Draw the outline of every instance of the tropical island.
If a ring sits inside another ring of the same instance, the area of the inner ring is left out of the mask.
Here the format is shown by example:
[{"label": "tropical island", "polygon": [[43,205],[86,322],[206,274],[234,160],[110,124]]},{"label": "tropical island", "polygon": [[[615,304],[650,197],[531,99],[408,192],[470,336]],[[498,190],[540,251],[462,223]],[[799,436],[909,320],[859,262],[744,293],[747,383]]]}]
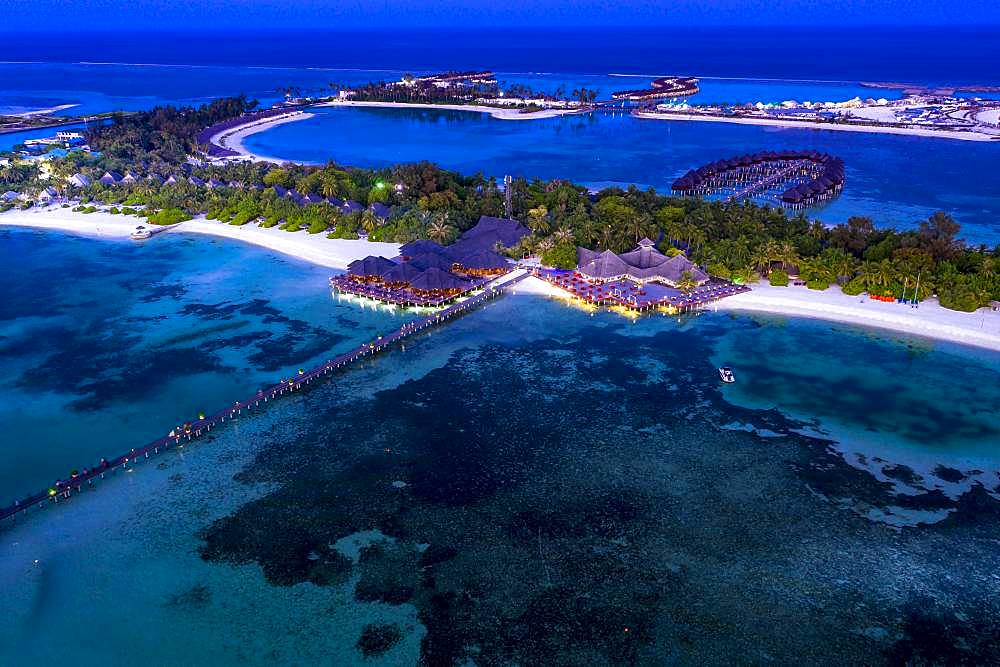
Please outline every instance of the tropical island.
[{"label": "tropical island", "polygon": [[842,131],[875,132],[980,141],[1000,141],[1000,101],[990,99],[955,97],[953,91],[907,91],[906,95],[899,100],[854,98],[837,102],[820,102],[788,100],[780,103],[709,104],[665,103],[637,110],[634,115],[642,118],[668,120],[693,120],[820,129]]},{"label": "tropical island", "polygon": [[[939,212],[908,231],[879,228],[870,218],[859,217],[831,226],[776,206],[759,206],[747,201],[708,201],[698,196],[676,196],[635,188],[608,188],[595,193],[567,181],[512,178],[507,186],[484,174],[462,175],[425,162],[382,169],[363,169],[330,163],[323,166],[281,165],[208,157],[205,130],[221,123],[239,125],[257,106],[245,98],[228,98],[197,108],[160,108],[114,119],[112,123],[91,128],[85,137],[93,152],[73,151],[38,162],[9,157],[0,171],[0,191],[4,191],[0,224],[50,226],[85,229],[98,219],[121,234],[140,224],[165,225],[248,240],[342,268],[354,259],[398,250],[399,245],[429,239],[446,248],[486,217],[521,220],[527,232],[509,245],[490,249],[509,259],[565,271],[579,270],[582,249],[623,254],[647,240],[661,257],[683,256],[692,269],[714,280],[741,285],[767,283],[796,297],[799,310],[807,310],[811,299],[835,292],[849,306],[851,296],[916,304],[933,299],[944,309],[970,312],[995,305],[1000,296],[997,249],[971,246],[959,240],[959,227],[948,215]],[[762,301],[750,302],[755,290],[773,296],[772,289],[755,289],[718,303],[760,309]],[[908,330],[895,315],[876,325]],[[832,317],[830,304],[824,303],[811,314]],[[795,310],[772,300],[771,310]],[[984,329],[978,317],[968,328]],[[337,249],[323,255],[324,243]],[[927,307],[918,314],[927,320]]]}]

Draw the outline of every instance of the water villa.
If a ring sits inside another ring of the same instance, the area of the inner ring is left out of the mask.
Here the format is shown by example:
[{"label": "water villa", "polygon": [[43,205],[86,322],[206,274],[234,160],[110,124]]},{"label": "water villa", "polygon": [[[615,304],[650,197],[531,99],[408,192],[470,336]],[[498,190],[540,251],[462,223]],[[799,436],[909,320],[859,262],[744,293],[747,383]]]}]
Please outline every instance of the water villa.
[{"label": "water villa", "polygon": [[688,172],[673,182],[672,189],[675,194],[682,195],[720,196],[727,202],[762,197],[792,209],[804,208],[833,198],[839,194],[845,182],[844,163],[840,158],[812,151],[781,151],[777,152],[762,152],[714,162]]},{"label": "water villa", "polygon": [[338,292],[400,306],[440,307],[468,294],[490,281],[509,272],[513,267],[507,259],[496,252],[496,248],[513,246],[531,232],[517,221],[482,216],[476,226],[464,233],[458,242],[447,247],[430,240],[420,240],[402,245],[399,258],[389,259],[384,257],[370,256],[349,264],[347,273],[330,279],[331,288]]},{"label": "water villa", "polygon": [[672,313],[686,311],[727,296],[750,290],[744,286],[713,278],[682,254],[671,257],[659,252],[651,240],[643,239],[635,250],[620,255],[609,251],[594,251],[578,247],[578,268],[574,271],[539,268],[535,271],[535,275],[582,301],[594,305],[620,307],[632,312],[662,309]]},{"label": "water villa", "polygon": [[697,78],[687,77],[661,77],[652,81],[650,88],[639,90],[629,90],[614,92],[611,96],[613,100],[635,102],[651,102],[656,100],[670,98],[689,97],[699,92],[699,82]]}]

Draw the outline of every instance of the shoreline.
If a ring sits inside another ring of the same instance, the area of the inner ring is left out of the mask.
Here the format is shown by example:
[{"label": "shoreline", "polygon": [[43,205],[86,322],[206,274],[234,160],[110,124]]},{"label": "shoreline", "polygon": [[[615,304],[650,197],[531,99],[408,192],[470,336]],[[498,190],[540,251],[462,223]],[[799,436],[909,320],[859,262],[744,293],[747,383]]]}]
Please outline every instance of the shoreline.
[{"label": "shoreline", "polygon": [[590,108],[544,109],[536,112],[524,113],[518,108],[506,108],[469,104],[398,103],[393,102],[357,101],[332,101],[319,103],[313,106],[322,107],[354,107],[446,110],[484,113],[501,120],[529,120],[550,118],[568,115],[574,115],[588,112]]},{"label": "shoreline", "polygon": [[[751,291],[724,298],[707,307],[712,310],[766,313],[780,316],[803,317],[920,336],[1000,352],[1000,314],[983,307],[972,314],[944,309],[933,299],[925,301],[916,310],[903,304],[873,301],[865,297],[845,296],[836,286],[820,292],[802,287],[774,287],[763,283],[751,286]],[[309,235],[305,230],[287,232],[276,228],[262,228],[254,224],[235,226],[202,218],[196,218],[165,229],[148,240],[135,243],[154,243],[160,233],[196,234],[236,240],[316,265],[342,270],[352,261],[372,255],[396,257],[400,244],[356,240],[328,239],[322,234]],[[0,227],[16,227],[58,231],[105,239],[128,240],[129,235],[144,219],[100,212],[89,214],[76,213],[67,209],[51,208],[25,211],[13,210],[0,214]],[[515,289],[515,293],[570,299],[570,295],[536,278],[528,277]]]},{"label": "shoreline", "polygon": [[[354,101],[330,101],[315,104],[310,106],[331,108],[348,107],[430,109],[485,113],[500,120],[533,120],[585,113],[590,109],[548,109],[531,113],[522,113],[518,110],[475,105],[425,104]],[[256,153],[248,149],[243,142],[248,137],[265,131],[282,124],[313,118],[316,114],[300,111],[292,111],[288,114],[227,129],[210,137],[210,142],[237,152],[241,156],[234,159],[246,159],[256,162],[265,162],[279,165],[290,162],[307,165],[316,164],[297,160],[290,160]]]},{"label": "shoreline", "polygon": [[144,219],[133,216],[112,215],[101,212],[83,214],[60,208],[49,208],[24,211],[11,210],[0,214],[0,227],[15,227],[63,232],[107,240],[130,240],[129,236],[140,223],[155,231],[153,238],[133,243],[152,243],[162,234],[194,234],[236,240],[316,265],[344,271],[350,262],[372,255],[397,256],[400,244],[361,240],[327,239],[324,234],[309,234],[304,230],[289,232],[281,230],[277,227],[265,228],[252,224],[236,226],[199,217],[168,227],[160,227],[146,223]]},{"label": "shoreline", "polygon": [[667,120],[726,123],[801,129],[858,132],[881,134],[891,134],[983,142],[1000,141],[1000,135],[996,136],[979,132],[967,132],[952,130],[938,130],[923,128],[910,128],[879,126],[855,125],[840,123],[822,123],[792,119],[745,117],[728,117],[700,114],[645,112],[640,111],[633,114],[639,118],[657,120]]},{"label": "shoreline", "polygon": [[256,162],[265,162],[277,164],[282,164],[290,161],[254,153],[245,147],[243,142],[247,137],[283,124],[313,118],[315,114],[296,110],[284,115],[260,121],[256,121],[224,130],[211,136],[208,141],[219,146],[238,152],[241,157]]}]

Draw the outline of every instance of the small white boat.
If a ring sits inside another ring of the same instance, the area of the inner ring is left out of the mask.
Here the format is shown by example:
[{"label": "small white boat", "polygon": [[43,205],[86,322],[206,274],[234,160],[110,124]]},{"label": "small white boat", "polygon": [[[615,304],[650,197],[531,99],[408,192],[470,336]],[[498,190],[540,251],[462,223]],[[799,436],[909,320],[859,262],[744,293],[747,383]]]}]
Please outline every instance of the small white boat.
[{"label": "small white boat", "polygon": [[152,233],[147,229],[145,227],[140,225],[130,234],[130,238],[134,240],[143,240],[151,238]]},{"label": "small white boat", "polygon": [[731,368],[729,367],[722,367],[718,369],[721,380],[725,383],[735,383],[735,378]]}]

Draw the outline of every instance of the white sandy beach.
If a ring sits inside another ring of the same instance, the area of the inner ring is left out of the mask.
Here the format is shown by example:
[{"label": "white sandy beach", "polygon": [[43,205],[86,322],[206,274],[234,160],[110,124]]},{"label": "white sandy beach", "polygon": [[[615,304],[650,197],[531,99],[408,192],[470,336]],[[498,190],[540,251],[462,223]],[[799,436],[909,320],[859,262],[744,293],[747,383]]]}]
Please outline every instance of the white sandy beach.
[{"label": "white sandy beach", "polygon": [[[752,285],[752,291],[722,299],[706,308],[728,311],[760,312],[833,321],[849,324],[884,329],[1000,351],[1000,313],[985,308],[973,313],[964,313],[943,308],[932,299],[922,302],[919,308],[912,308],[908,305],[875,301],[862,297],[846,296],[836,286],[824,291],[810,290],[804,287],[773,287],[767,284]],[[516,287],[516,293],[531,294],[560,298],[572,298],[569,293],[537,278],[528,278]]]},{"label": "white sandy beach", "polygon": [[[710,307],[720,310],[762,312],[828,320],[848,324],[880,328],[1000,351],[1000,313],[982,309],[974,313],[963,313],[942,308],[932,298],[915,309],[903,304],[886,303],[844,295],[836,286],[822,292],[800,287],[777,287],[761,284],[752,286],[752,291],[723,299]],[[191,233],[226,238],[248,243],[321,266],[343,269],[352,261],[371,255],[396,257],[400,244],[328,239],[322,234],[311,235],[304,231],[291,232],[249,224],[240,227],[198,218],[162,230],[159,234]],[[104,213],[83,214],[56,207],[23,211],[12,210],[0,215],[0,225],[56,230],[95,237],[125,239],[143,219]],[[514,289],[516,293],[565,298],[568,294],[537,278],[527,278]],[[156,236],[136,243],[156,243]]]},{"label": "white sandy beach", "polygon": [[885,127],[847,124],[843,123],[821,123],[780,118],[734,117],[727,117],[698,114],[650,112],[636,112],[636,116],[644,119],[727,123],[802,129],[875,133],[882,134],[893,134],[974,141],[993,141],[1000,140],[1000,136],[995,136],[979,132],[970,132],[912,127]]},{"label": "white sandy beach", "polygon": [[[155,243],[158,235],[183,233],[209,235],[245,242],[318,265],[343,270],[350,262],[371,255],[394,257],[398,255],[399,244],[338,239],[328,239],[322,234],[309,234],[305,231],[287,232],[274,227],[264,228],[252,224],[235,226],[201,218],[197,218],[168,228],[144,225],[157,232],[153,238],[135,243]],[[91,214],[76,213],[61,207],[23,211],[13,210],[0,214],[0,225],[56,230],[103,238],[127,239],[136,226],[145,222],[140,218],[96,212]]]},{"label": "white sandy beach", "polygon": [[298,111],[292,111],[287,114],[234,127],[215,134],[210,138],[211,142],[239,153],[244,157],[254,161],[281,164],[288,161],[279,158],[257,154],[250,151],[244,146],[243,141],[246,137],[266,130],[279,125],[312,118],[314,114]]},{"label": "white sandy beach", "polygon": [[811,290],[802,286],[774,287],[767,284],[752,285],[752,291],[735,295],[721,300],[715,304],[719,310],[764,312],[823,319],[849,324],[869,326],[976,346],[1000,351],[1000,313],[984,308],[972,313],[964,313],[943,308],[933,299],[925,300],[917,309],[905,304],[872,301],[863,295],[854,297],[846,295],[836,286],[823,291]]}]

